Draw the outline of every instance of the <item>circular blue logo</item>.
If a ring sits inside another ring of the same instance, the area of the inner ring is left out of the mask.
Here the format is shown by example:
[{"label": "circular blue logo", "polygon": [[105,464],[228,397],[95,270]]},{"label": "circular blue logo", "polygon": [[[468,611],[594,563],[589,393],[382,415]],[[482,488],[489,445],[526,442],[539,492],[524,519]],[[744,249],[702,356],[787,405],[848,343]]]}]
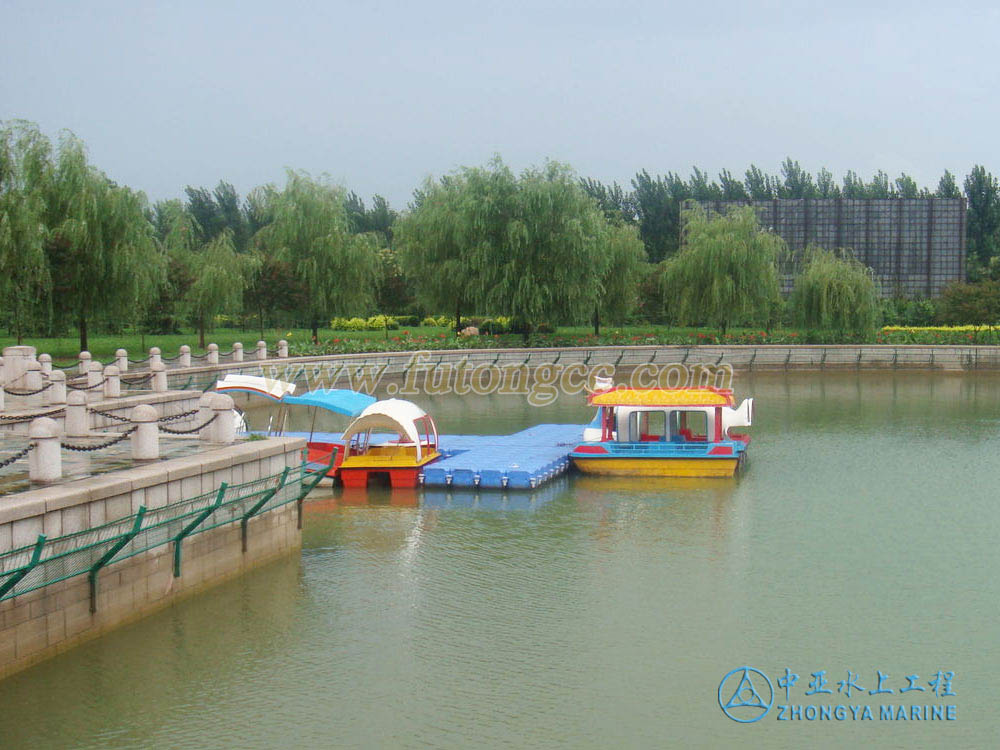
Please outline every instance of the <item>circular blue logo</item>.
[{"label": "circular blue logo", "polygon": [[[718,699],[721,710],[731,719],[740,723],[752,723],[758,721],[768,714],[773,704],[774,696],[772,684],[764,673],[754,668],[744,666],[732,670],[723,677],[718,689]],[[766,697],[764,691],[766,685]]]}]

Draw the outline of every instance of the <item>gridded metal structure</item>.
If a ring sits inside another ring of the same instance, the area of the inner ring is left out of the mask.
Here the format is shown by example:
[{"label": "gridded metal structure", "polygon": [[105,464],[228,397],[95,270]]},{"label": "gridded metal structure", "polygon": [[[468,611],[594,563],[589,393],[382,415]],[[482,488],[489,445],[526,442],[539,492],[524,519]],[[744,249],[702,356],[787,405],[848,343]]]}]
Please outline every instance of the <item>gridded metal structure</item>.
[{"label": "gridded metal structure", "polygon": [[[781,199],[750,201],[758,214],[762,226],[776,233],[784,239],[792,254],[783,268],[783,292],[790,292],[797,272],[801,269],[802,249],[811,244],[830,249],[845,248],[852,250],[856,258],[871,268],[879,281],[883,296],[936,297],[946,284],[965,279],[966,227],[966,206],[962,198],[868,199]],[[744,201],[703,201],[699,204],[713,212],[724,213],[732,207],[749,204]]]}]

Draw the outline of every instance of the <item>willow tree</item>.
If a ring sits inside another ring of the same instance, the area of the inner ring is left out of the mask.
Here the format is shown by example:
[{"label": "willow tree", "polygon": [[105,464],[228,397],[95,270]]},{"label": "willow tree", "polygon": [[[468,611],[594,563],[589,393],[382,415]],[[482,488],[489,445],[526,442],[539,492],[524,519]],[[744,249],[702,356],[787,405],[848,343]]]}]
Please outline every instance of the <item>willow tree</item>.
[{"label": "willow tree", "polygon": [[841,334],[866,334],[874,330],[878,321],[879,300],[878,289],[871,270],[849,254],[838,255],[835,251],[812,247],[806,250],[804,271],[796,280],[790,303],[798,323],[806,327],[836,331]]},{"label": "willow tree", "polygon": [[47,260],[44,250],[48,232],[45,223],[45,203],[44,186],[51,169],[51,145],[31,123],[15,122],[0,126],[0,304],[11,316],[10,323],[20,344],[25,325],[42,300],[48,299],[51,282]]},{"label": "willow tree", "polygon": [[182,304],[199,330],[199,346],[204,349],[206,326],[216,315],[240,309],[244,293],[256,268],[257,258],[250,254],[241,254],[236,251],[232,231],[226,227],[215,237],[193,252],[188,253],[186,259],[192,280],[182,298]]},{"label": "willow tree", "polygon": [[88,348],[88,324],[96,316],[135,320],[165,277],[164,255],[155,239],[145,195],[116,185],[88,163],[82,142],[67,132],[60,140],[57,159],[47,186],[47,221],[50,231],[46,249],[53,279],[53,305],[76,316],[81,349]]},{"label": "willow tree", "polygon": [[601,322],[622,323],[638,305],[640,285],[650,269],[645,248],[635,227],[631,225],[612,223],[607,227],[601,242],[601,248],[604,255],[605,271],[600,281],[600,288],[593,318],[594,334],[599,335]]},{"label": "willow tree", "polygon": [[330,315],[356,315],[371,304],[377,266],[376,243],[370,235],[352,233],[344,206],[344,191],[323,180],[317,180],[302,172],[288,170],[286,188],[271,195],[266,211],[268,224],[257,233],[257,241],[263,252],[273,253],[287,262],[304,294],[307,312],[314,341],[318,335],[319,321]]},{"label": "willow tree", "polygon": [[766,323],[779,299],[778,262],[786,250],[782,238],[761,229],[753,208],[744,207],[731,211],[723,216],[709,216],[703,209],[695,208],[684,212],[683,248],[663,266],[663,286],[666,307],[676,321],[688,325],[710,325],[720,328],[723,334],[734,323]]},{"label": "willow tree", "polygon": [[[520,175],[512,202],[513,211],[494,242],[490,238],[472,248],[473,266],[479,271],[482,297],[488,312],[511,316],[524,322],[527,330],[540,321],[571,322],[589,318],[601,296],[601,282],[608,268],[608,257],[604,243],[608,226],[602,212],[581,187],[571,168],[556,162],[548,162],[542,169],[527,169]],[[480,216],[492,218],[493,206],[488,201],[481,208]]]},{"label": "willow tree", "polygon": [[517,185],[513,174],[496,159],[488,168],[466,168],[437,180],[428,179],[417,193],[410,212],[397,222],[394,232],[400,265],[407,278],[412,279],[417,298],[431,311],[455,310],[455,328],[460,330],[462,312],[475,308],[482,310],[481,301],[483,284],[480,264],[484,256],[492,257],[494,248],[503,241],[504,233],[514,213]]}]

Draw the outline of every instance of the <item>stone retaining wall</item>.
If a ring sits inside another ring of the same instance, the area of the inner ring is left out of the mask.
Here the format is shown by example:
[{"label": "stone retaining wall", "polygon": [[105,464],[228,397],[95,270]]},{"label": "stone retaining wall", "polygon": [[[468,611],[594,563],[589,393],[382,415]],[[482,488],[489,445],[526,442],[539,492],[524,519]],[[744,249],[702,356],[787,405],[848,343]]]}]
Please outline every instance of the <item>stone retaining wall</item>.
[{"label": "stone retaining wall", "polygon": [[[247,552],[243,552],[239,523],[222,526],[191,537],[184,542],[182,576],[174,578],[171,544],[109,565],[100,572],[96,611],[92,614],[88,576],[82,575],[0,602],[0,679],[123,624],[138,619],[183,597],[214,585],[245,570],[301,546],[296,505],[292,503],[249,520]],[[7,496],[0,499],[0,553],[34,543],[40,533],[52,537],[80,531],[135,513],[142,506],[154,508],[217,489],[222,482],[235,484],[273,475],[288,467],[300,467],[304,439],[279,438],[227,446],[194,455]]]}]

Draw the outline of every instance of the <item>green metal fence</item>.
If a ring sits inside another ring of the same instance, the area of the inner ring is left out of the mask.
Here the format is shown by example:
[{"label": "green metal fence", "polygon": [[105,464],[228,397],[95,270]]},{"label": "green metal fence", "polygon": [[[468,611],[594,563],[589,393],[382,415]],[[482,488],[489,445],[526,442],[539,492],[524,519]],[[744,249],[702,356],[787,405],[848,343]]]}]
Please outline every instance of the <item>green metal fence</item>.
[{"label": "green metal fence", "polygon": [[222,484],[216,490],[158,508],[140,507],[137,513],[82,531],[50,539],[41,534],[35,543],[0,554],[0,601],[85,574],[90,580],[91,612],[96,611],[98,575],[102,568],[112,563],[167,545],[173,545],[174,576],[181,576],[183,541],[192,535],[230,524],[240,523],[243,551],[247,550],[247,532],[249,520],[253,517],[291,503],[298,504],[298,524],[301,529],[301,504],[305,497],[322,479],[333,465],[333,458],[328,466],[320,467],[303,463],[298,467],[285,469],[279,473],[239,484]]}]

